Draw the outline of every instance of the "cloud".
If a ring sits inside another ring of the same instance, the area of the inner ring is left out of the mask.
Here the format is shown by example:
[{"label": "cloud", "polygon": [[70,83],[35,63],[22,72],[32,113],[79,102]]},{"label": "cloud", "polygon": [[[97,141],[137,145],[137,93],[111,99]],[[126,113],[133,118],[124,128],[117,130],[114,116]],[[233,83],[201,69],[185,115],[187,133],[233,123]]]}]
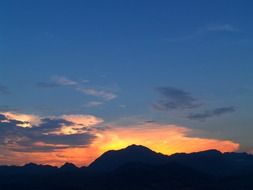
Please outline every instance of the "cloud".
[{"label": "cloud", "polygon": [[0,94],[4,94],[5,95],[10,94],[9,88],[7,86],[3,85],[0,84]]},{"label": "cloud", "polygon": [[42,88],[52,88],[64,86],[74,86],[80,84],[76,81],[75,81],[63,76],[53,76],[52,78],[51,76],[51,81],[49,82],[40,82],[36,83],[36,86]]},{"label": "cloud", "polygon": [[80,87],[76,89],[84,94],[88,95],[102,98],[108,101],[111,100],[115,99],[118,96],[114,93],[109,91],[99,89],[91,88],[81,88],[83,87],[80,88]]},{"label": "cloud", "polygon": [[165,87],[160,87],[156,89],[158,93],[162,96],[162,99],[158,100],[153,106],[156,110],[163,111],[176,110],[176,109],[180,110],[196,108],[196,107],[200,106],[200,105],[194,97],[189,93],[180,89],[174,87],[170,87],[169,86]]},{"label": "cloud", "polygon": [[[103,120],[94,116],[88,115],[65,115],[57,117],[52,117],[40,118],[40,123],[29,128],[22,127],[19,125],[30,121],[24,119],[20,120],[11,119],[4,114],[0,114],[0,163],[19,164],[23,164],[29,162],[34,162],[43,164],[62,165],[65,161],[73,162],[78,165],[88,164],[104,152],[113,149],[120,149],[132,144],[141,144],[161,153],[168,154],[172,154],[178,152],[192,152],[210,149],[217,149],[223,152],[231,151],[235,151],[239,148],[239,144],[229,140],[220,140],[213,138],[208,138],[198,137],[199,131],[183,126],[172,124],[162,124],[158,122],[140,122],[128,124],[113,123],[103,125],[107,127],[102,127]],[[72,127],[76,133],[51,133],[56,131],[60,131],[65,127]]]},{"label": "cloud", "polygon": [[66,115],[59,117],[52,117],[42,118],[33,115],[12,113],[8,112],[9,113],[0,113],[0,144],[3,145],[9,149],[22,152],[30,150],[33,151],[49,151],[66,148],[75,147],[84,147],[89,145],[96,137],[89,128],[103,122],[103,120],[94,116],[88,115]]},{"label": "cloud", "polygon": [[236,110],[235,107],[231,106],[229,107],[225,107],[217,108],[213,110],[208,110],[202,113],[197,113],[191,114],[187,117],[190,119],[195,120],[204,121],[209,118],[214,117],[220,116],[226,114],[234,112]]},{"label": "cloud", "polygon": [[41,123],[41,118],[35,115],[31,114],[24,114],[13,112],[0,112],[0,114],[4,115],[6,117],[10,120],[15,120],[23,122],[25,122],[25,124],[24,125],[20,125],[20,127],[32,127],[33,125],[37,125]]},{"label": "cloud", "polygon": [[60,129],[60,130],[52,132],[54,134],[80,134],[84,133],[88,131],[90,127],[93,127],[100,124],[104,122],[104,120],[100,118],[90,115],[63,115],[62,117],[64,120],[72,122],[73,124],[69,126],[65,126]]},{"label": "cloud", "polygon": [[[84,84],[85,84],[89,82],[88,80],[75,81],[63,76],[54,76],[50,79],[53,81],[49,82],[40,82],[36,83],[36,86],[42,88],[52,88],[64,86],[68,86],[73,88],[75,90],[89,96],[92,96],[101,98],[107,101],[113,100],[113,99],[117,98],[117,94],[109,90],[104,89],[102,88],[88,87],[84,87],[83,83]],[[93,101],[93,104],[90,104],[90,107],[94,106],[92,107],[98,106],[98,101]],[[102,101],[99,105],[103,104]]]},{"label": "cloud", "polygon": [[84,105],[84,107],[91,108],[100,106],[104,104],[103,102],[97,101],[92,101],[88,102],[88,103]]},{"label": "cloud", "polygon": [[66,77],[60,76],[54,76],[53,75],[52,80],[56,82],[56,84],[63,86],[71,86],[76,85],[79,83]]}]

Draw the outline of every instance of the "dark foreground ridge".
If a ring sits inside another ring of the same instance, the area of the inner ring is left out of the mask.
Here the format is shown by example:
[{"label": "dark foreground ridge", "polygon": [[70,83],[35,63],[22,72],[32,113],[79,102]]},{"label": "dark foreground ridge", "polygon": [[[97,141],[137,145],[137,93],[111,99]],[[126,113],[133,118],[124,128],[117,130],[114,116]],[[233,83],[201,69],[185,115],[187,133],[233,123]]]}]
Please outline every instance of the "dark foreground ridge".
[{"label": "dark foreground ridge", "polygon": [[132,145],[126,148],[116,151],[107,151],[87,167],[78,168],[74,164],[68,163],[59,168],[47,165],[39,165],[31,163],[23,166],[0,166],[0,190],[83,190],[154,190],[181,190],[185,189],[192,190],[228,190],[226,189],[235,190],[242,189],[253,190],[253,155],[245,153],[222,153],[216,150],[210,150],[188,154],[182,153],[167,156],[153,151],[144,146]]}]

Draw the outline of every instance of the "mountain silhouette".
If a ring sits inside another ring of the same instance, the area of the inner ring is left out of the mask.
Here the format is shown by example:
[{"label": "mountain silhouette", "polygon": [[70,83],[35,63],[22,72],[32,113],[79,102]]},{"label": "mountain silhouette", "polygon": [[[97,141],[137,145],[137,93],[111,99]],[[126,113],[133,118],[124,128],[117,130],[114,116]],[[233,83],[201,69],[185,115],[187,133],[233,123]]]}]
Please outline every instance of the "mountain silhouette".
[{"label": "mountain silhouette", "polygon": [[39,165],[32,163],[27,164],[23,166],[0,166],[0,189],[7,190],[25,189],[26,190],[53,190],[57,189],[66,190],[81,190],[85,189],[94,190],[98,190],[102,189],[107,190],[162,190],[166,189],[175,190],[203,190],[236,190],[240,189],[249,190],[253,190],[253,155],[245,153],[222,153],[216,150],[210,150],[186,154],[187,153],[179,153],[168,156],[153,151],[146,147],[139,145],[132,145],[120,150],[114,150],[108,151],[103,154],[87,167],[77,167],[71,163],[66,163],[59,168],[47,165]]},{"label": "mountain silhouette", "polygon": [[77,168],[73,163],[69,163],[67,162],[59,168],[64,171],[73,171],[78,170],[78,166]]},{"label": "mountain silhouette", "polygon": [[168,157],[162,154],[158,153],[157,153],[144,146],[138,145],[132,145],[125,148],[117,151],[113,150],[108,151],[103,154],[92,163],[90,164],[89,169],[95,170],[98,171],[110,171],[115,169],[127,163],[136,162],[138,162],[150,164],[161,164],[166,162],[167,158]]}]

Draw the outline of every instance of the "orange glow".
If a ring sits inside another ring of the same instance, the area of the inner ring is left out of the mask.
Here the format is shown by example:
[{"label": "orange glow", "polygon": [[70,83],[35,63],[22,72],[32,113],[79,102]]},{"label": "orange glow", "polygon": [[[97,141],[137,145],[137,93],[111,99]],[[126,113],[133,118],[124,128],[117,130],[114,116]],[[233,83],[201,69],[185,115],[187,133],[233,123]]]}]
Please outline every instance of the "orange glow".
[{"label": "orange glow", "polygon": [[32,153],[33,156],[29,155],[32,162],[36,158],[37,163],[60,165],[66,162],[72,162],[79,166],[86,165],[90,163],[107,150],[115,150],[127,147],[129,145],[134,144],[138,144],[146,146],[155,151],[168,155],[179,152],[184,152],[188,153],[210,149],[216,149],[222,152],[229,152],[238,150],[239,144],[226,140],[220,140],[194,137],[188,136],[196,132],[193,130],[188,128],[175,125],[149,124],[143,124],[143,125],[115,127],[115,126],[110,129],[96,133],[97,138],[90,146],[82,148],[69,148],[48,153]]},{"label": "orange glow", "polygon": [[[184,152],[188,153],[210,149],[216,149],[222,152],[229,152],[238,150],[240,144],[227,140],[221,140],[197,137],[199,131],[182,126],[156,123],[146,123],[144,124],[140,124],[125,126],[113,125],[103,130],[97,130],[96,128],[92,128],[89,132],[94,134],[97,137],[90,145],[77,147],[60,148],[50,152],[14,152],[9,150],[8,145],[5,149],[1,150],[0,163],[21,165],[25,163],[32,162],[43,164],[50,164],[59,166],[66,162],[71,162],[79,166],[88,165],[99,156],[106,151],[111,150],[115,150],[127,147],[128,145],[135,144],[143,145],[157,152],[160,152],[168,155],[179,152]],[[91,127],[103,122],[103,120],[90,115],[66,115],[61,117],[74,123],[74,126],[63,127],[58,131],[58,135],[66,135],[80,133],[80,127]],[[23,121],[27,121],[35,123],[40,121],[39,118],[32,115],[16,114],[8,113],[7,117]],[[53,147],[62,146],[66,147],[66,145],[45,144],[42,142],[36,142],[33,146],[48,146]],[[20,147],[13,147],[19,150]]]},{"label": "orange glow", "polygon": [[228,152],[237,150],[239,148],[239,144],[226,140],[220,140],[194,137],[188,136],[194,133],[194,131],[188,128],[174,125],[150,124],[144,124],[131,127],[132,126],[125,127],[111,128],[113,129],[98,134],[98,138],[94,144],[98,147],[100,147],[101,152],[112,149],[116,150],[127,146],[131,144],[138,144],[146,146],[155,151],[163,153],[168,155],[179,152],[184,152],[188,153],[192,152],[205,150],[210,149],[216,149],[222,152]]}]

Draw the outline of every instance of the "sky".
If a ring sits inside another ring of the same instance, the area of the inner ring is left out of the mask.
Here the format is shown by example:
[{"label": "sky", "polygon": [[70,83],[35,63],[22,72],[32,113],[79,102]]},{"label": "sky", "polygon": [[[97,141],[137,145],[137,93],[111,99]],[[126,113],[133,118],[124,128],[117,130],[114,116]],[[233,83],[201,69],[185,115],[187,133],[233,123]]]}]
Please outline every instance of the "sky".
[{"label": "sky", "polygon": [[64,162],[72,162],[79,166],[87,165],[104,152],[111,149],[120,149],[132,144],[142,144],[154,150],[168,155],[178,152],[190,152],[215,149],[225,152],[235,151],[253,153],[252,127],[253,91],[253,58],[252,54],[253,46],[253,2],[249,0],[240,1],[234,0],[196,0],[192,1],[184,0],[170,1],[156,0],[119,0],[98,1],[65,0],[59,1],[9,0],[0,2],[0,151],[0,164],[19,165],[31,162],[61,166]]}]

